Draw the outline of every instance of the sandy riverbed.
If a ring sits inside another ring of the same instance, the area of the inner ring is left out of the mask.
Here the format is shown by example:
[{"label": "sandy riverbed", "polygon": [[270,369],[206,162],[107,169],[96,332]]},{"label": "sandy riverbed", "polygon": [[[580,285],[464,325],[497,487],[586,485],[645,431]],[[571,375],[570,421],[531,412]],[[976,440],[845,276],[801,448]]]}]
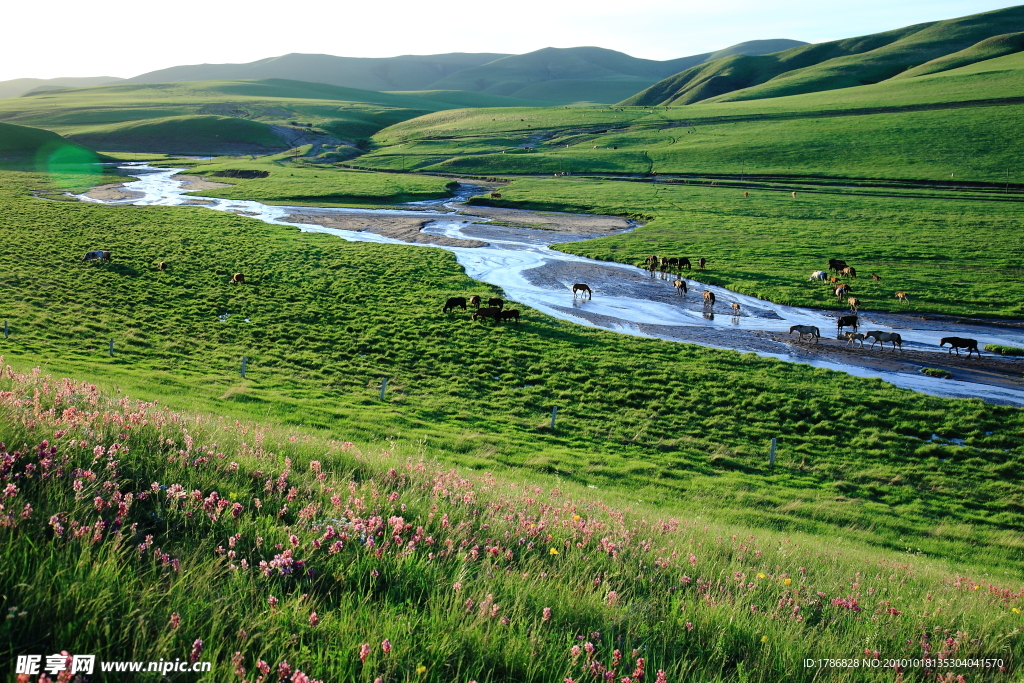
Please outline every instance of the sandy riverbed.
[{"label": "sandy riverbed", "polygon": [[203,177],[184,174],[172,175],[172,179],[182,181],[182,189],[189,192],[202,191],[221,188],[231,187],[231,184],[210,181]]},{"label": "sandy riverbed", "polygon": [[405,242],[416,244],[429,244],[441,246],[466,247],[480,247],[487,246],[488,242],[461,239],[424,233],[422,229],[431,219],[402,216],[392,216],[368,213],[331,213],[305,212],[286,215],[281,220],[292,223],[318,225],[330,228],[356,232],[369,232]]},{"label": "sandy riverbed", "polygon": [[473,216],[482,217],[506,226],[548,230],[555,231],[565,234],[595,234],[625,230],[633,225],[627,219],[615,216],[545,212],[482,206],[465,206],[460,209],[459,213]]},{"label": "sandy riverbed", "polygon": [[124,189],[124,182],[103,185],[92,188],[84,195],[96,200],[114,202],[143,198],[146,193],[137,191]]}]

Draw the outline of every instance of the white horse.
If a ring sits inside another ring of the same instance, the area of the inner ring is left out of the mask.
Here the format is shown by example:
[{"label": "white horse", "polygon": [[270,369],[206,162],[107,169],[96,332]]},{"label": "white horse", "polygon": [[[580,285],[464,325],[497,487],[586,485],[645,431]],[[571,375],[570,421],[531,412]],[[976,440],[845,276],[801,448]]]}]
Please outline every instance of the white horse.
[{"label": "white horse", "polygon": [[809,278],[809,281],[815,280],[823,282],[827,280],[827,273],[824,271],[817,270],[813,271]]},{"label": "white horse", "polygon": [[869,331],[864,334],[865,339],[869,337],[873,339],[872,343],[869,348],[873,348],[875,343],[880,343],[880,348],[884,348],[884,342],[892,342],[894,352],[898,345],[902,354],[903,351],[902,346],[902,338],[900,334],[895,332],[873,331]]}]

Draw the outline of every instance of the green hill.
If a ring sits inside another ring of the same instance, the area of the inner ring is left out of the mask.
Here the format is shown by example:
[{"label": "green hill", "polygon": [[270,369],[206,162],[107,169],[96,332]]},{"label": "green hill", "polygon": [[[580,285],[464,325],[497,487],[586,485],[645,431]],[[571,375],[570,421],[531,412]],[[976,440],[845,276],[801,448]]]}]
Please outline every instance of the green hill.
[{"label": "green hill", "polygon": [[32,92],[45,90],[90,87],[121,81],[123,79],[112,77],[85,77],[81,78],[58,78],[48,79],[24,78],[5,81],[0,81],[0,99],[18,97]]},{"label": "green hill", "polygon": [[937,58],[894,76],[892,80],[921,76],[957,68],[1024,51],[1024,32],[1017,32],[1000,35],[985,39],[963,50]]},{"label": "green hill", "polygon": [[81,145],[71,142],[52,132],[24,126],[0,123],[0,168],[23,168],[28,166],[41,170],[60,168],[64,172],[94,172],[92,165],[99,160],[95,153]]},{"label": "green hill", "polygon": [[965,64],[970,58],[985,59],[1007,53],[986,45],[973,52],[966,52],[981,41],[1007,33],[1007,29],[1024,30],[1024,5],[943,21],[916,25],[882,33],[819,44],[802,46],[768,55],[756,56],[736,55],[685,70],[621,102],[623,106],[679,105],[705,101],[730,101],[768,98],[846,88],[881,82],[929,62],[958,53],[957,66]]},{"label": "green hill", "polygon": [[288,147],[287,140],[267,124],[238,118],[218,116],[181,116],[92,127],[85,131],[70,135],[69,139],[99,149],[114,151],[143,151],[175,154],[264,153]]}]

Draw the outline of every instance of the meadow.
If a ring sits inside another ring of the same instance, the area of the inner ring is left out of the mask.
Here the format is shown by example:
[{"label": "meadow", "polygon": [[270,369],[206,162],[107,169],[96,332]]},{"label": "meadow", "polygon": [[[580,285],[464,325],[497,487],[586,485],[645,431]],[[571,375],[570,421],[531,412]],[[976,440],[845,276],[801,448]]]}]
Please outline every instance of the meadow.
[{"label": "meadow", "polygon": [[[60,652],[96,655],[96,673],[110,660],[212,662],[207,681],[511,681],[753,681],[1010,681],[1019,676],[1024,594],[1015,578],[946,567],[916,553],[884,553],[834,538],[825,548],[816,537],[722,524],[711,509],[698,516],[676,516],[572,485],[455,471],[411,443],[366,449],[352,442],[218,417],[185,414],[100,391],[95,385],[1,368],[0,374],[0,481],[0,540],[8,551],[0,555],[0,651],[5,655]],[[986,669],[925,661],[990,659]],[[828,668],[822,657],[864,663],[856,668]],[[158,673],[132,677],[157,681]]]}]

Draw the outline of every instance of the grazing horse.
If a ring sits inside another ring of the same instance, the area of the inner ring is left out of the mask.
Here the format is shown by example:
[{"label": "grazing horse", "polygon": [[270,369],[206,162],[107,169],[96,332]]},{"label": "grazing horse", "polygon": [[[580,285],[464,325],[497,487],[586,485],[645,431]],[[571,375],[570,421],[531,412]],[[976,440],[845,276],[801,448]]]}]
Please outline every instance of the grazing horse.
[{"label": "grazing horse", "polygon": [[851,311],[855,313],[859,311],[860,299],[853,297],[848,297],[848,303]]},{"label": "grazing horse", "polygon": [[881,277],[875,273],[871,273],[870,276],[873,280],[875,282],[879,282],[881,281]]},{"label": "grazing horse", "polygon": [[744,198],[748,198],[750,193],[745,191],[744,194]]},{"label": "grazing horse", "polygon": [[501,320],[514,320],[518,325],[520,321],[520,311],[517,309],[510,309],[508,310],[503,310],[500,315]]},{"label": "grazing horse", "polygon": [[660,257],[659,262],[659,267],[661,279],[667,279],[666,274],[669,268],[668,259],[665,257]]},{"label": "grazing horse", "polygon": [[690,260],[686,257],[679,257],[679,269],[685,268],[687,270],[691,270],[692,266]]},{"label": "grazing horse", "polygon": [[909,304],[909,299],[906,292],[900,291],[896,292],[895,296],[898,300]]},{"label": "grazing horse", "polygon": [[705,306],[710,305],[712,308],[715,304],[716,300],[715,294],[708,290],[704,290],[703,295],[703,299]]},{"label": "grazing horse", "polygon": [[231,284],[245,284],[245,278],[244,274],[240,273],[234,273],[231,280]]},{"label": "grazing horse", "polygon": [[902,346],[902,338],[900,334],[895,332],[876,331],[865,332],[864,338],[873,338],[872,343],[869,348],[873,348],[874,344],[879,342],[880,348],[884,348],[884,342],[891,342],[893,345],[893,353],[898,345],[902,354],[903,351]]},{"label": "grazing horse", "polygon": [[96,250],[86,252],[83,261],[99,260],[100,261],[111,261],[111,255],[110,251]]},{"label": "grazing horse", "polygon": [[846,266],[840,271],[841,275],[847,276],[848,274],[852,279],[856,279],[856,269],[850,266]]},{"label": "grazing horse", "polygon": [[845,284],[840,284],[835,288],[834,293],[839,301],[841,301],[843,296],[849,294],[850,289],[849,285]]},{"label": "grazing horse", "polygon": [[168,268],[168,264],[162,261],[157,264],[157,268],[161,271],[166,271]]},{"label": "grazing horse", "polygon": [[792,193],[791,192],[793,198],[796,198],[797,194],[794,190]]},{"label": "grazing horse", "polygon": [[572,291],[575,299],[578,293],[582,297],[583,295],[587,295],[588,299],[592,299],[592,291],[590,287],[586,284],[582,283],[575,283],[572,287]]},{"label": "grazing horse", "polygon": [[838,259],[829,259],[828,264],[828,270],[831,271],[840,272],[844,268],[848,266],[845,261]]},{"label": "grazing horse", "polygon": [[469,299],[468,304],[478,309],[480,308],[482,302],[480,296],[476,295],[472,295]]},{"label": "grazing horse", "polygon": [[698,261],[698,266],[700,270],[704,270],[707,262],[706,258],[702,257],[700,257]]},{"label": "grazing horse", "polygon": [[443,313],[447,313],[453,310],[457,307],[461,307],[463,310],[467,310],[467,300],[463,297],[452,297],[448,299],[443,308]]},{"label": "grazing horse", "polygon": [[740,313],[741,308],[739,304],[735,302],[731,303],[731,308],[733,312],[733,315],[739,315]]},{"label": "grazing horse", "polygon": [[816,270],[812,272],[811,276],[807,280],[811,281],[815,280],[825,282],[828,276],[825,271]]},{"label": "grazing horse", "polygon": [[676,290],[678,295],[684,295],[688,292],[687,287],[685,280],[679,279],[673,281],[673,284]]},{"label": "grazing horse", "polygon": [[838,340],[847,339],[846,347],[852,343],[859,342],[862,349],[863,347],[863,341],[865,338],[864,334],[856,332],[843,332],[838,335]]},{"label": "grazing horse", "polygon": [[653,278],[657,270],[657,262],[650,262],[646,264],[646,269],[649,273],[650,277]]},{"label": "grazing horse", "polygon": [[972,352],[977,352],[980,358],[980,351],[978,347],[978,342],[974,339],[954,337],[949,337],[940,339],[940,348],[949,343],[950,345],[949,354],[956,350],[956,355],[959,356],[959,348],[967,348],[969,359]]},{"label": "grazing horse", "polygon": [[645,258],[645,262],[648,264],[657,263],[658,256],[652,254],[650,255],[649,255]]},{"label": "grazing horse", "polygon": [[479,318],[490,318],[497,322],[501,317],[502,312],[501,309],[494,307],[484,307],[478,309],[472,316],[472,320],[476,320]]},{"label": "grazing horse", "polygon": [[492,298],[488,298],[487,302],[489,307],[495,307],[499,309],[503,309],[505,302],[501,298],[493,297]]},{"label": "grazing horse", "polygon": [[820,343],[820,331],[818,327],[809,325],[795,325],[790,328],[789,333],[798,332],[799,334],[798,341],[802,341],[805,335],[809,335],[815,339],[815,343]]},{"label": "grazing horse", "polygon": [[855,331],[859,326],[858,316],[854,315],[849,316],[840,316],[837,321],[837,333],[841,333],[844,327],[852,327]]},{"label": "grazing horse", "polygon": [[833,285],[837,285],[839,282],[838,278],[834,276],[828,276],[827,280],[828,280],[829,283]]}]

